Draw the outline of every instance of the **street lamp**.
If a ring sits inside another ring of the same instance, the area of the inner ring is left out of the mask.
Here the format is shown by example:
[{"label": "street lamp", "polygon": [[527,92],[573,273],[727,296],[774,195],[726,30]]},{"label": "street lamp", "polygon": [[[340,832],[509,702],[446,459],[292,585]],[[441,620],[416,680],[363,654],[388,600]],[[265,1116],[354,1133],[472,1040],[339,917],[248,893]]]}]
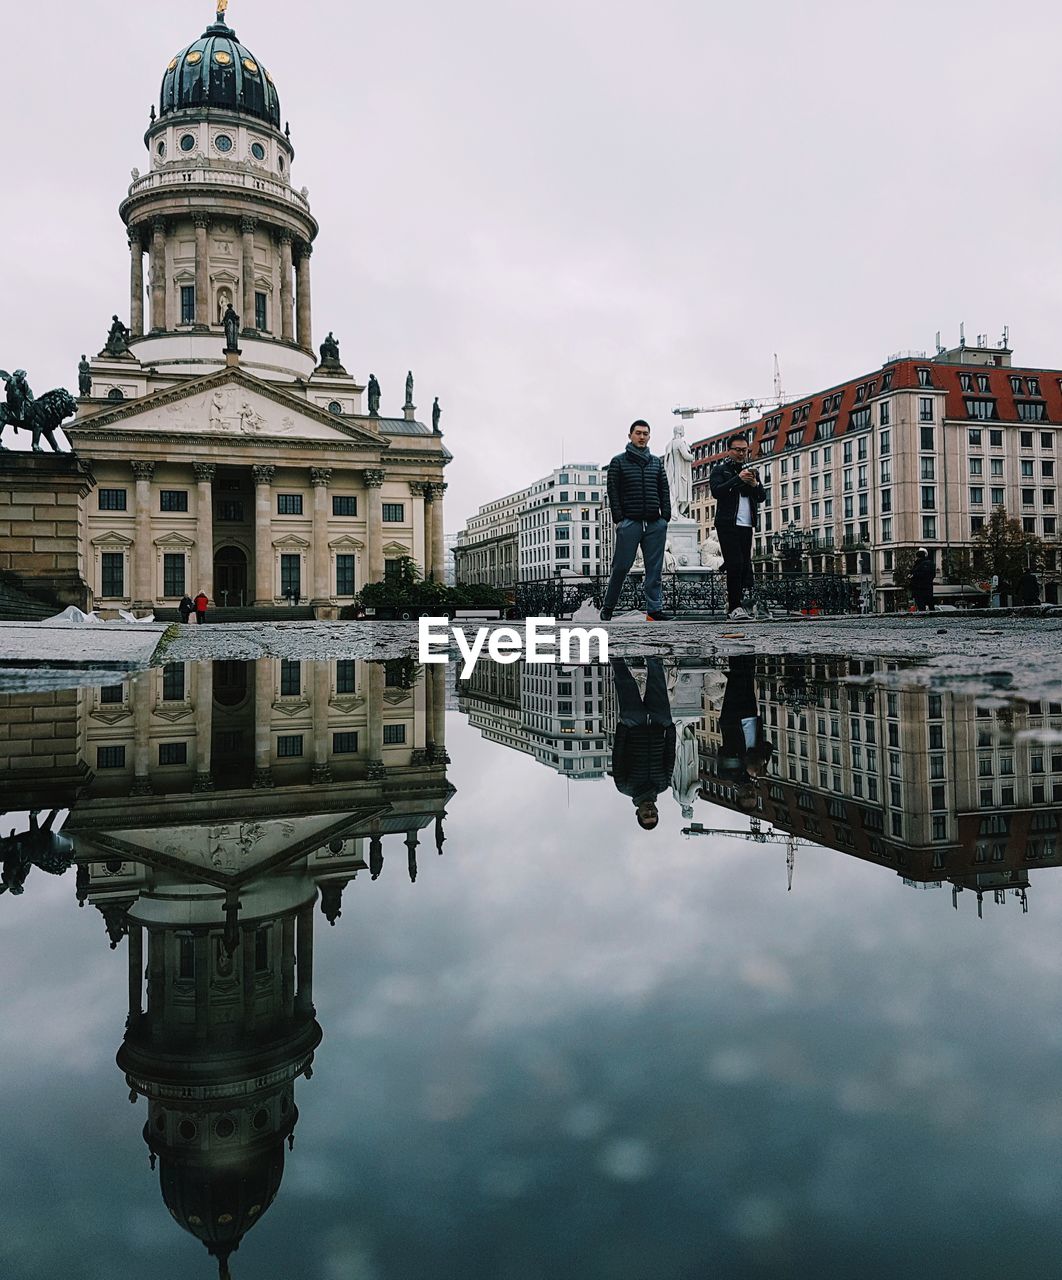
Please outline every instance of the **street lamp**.
[{"label": "street lamp", "polygon": [[798,527],[795,522],[792,521],[772,536],[773,550],[782,562],[784,574],[798,574],[800,567],[800,561],[803,555],[815,542],[812,534]]}]

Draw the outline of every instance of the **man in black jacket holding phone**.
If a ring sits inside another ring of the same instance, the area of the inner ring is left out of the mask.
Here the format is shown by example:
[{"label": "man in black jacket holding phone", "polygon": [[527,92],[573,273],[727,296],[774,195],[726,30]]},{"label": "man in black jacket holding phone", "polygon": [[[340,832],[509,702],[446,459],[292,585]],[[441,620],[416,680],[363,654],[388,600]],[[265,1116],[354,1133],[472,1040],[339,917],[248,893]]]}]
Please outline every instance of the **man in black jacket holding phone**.
[{"label": "man in black jacket holding phone", "polygon": [[671,501],[668,480],[661,459],[649,452],[650,427],[643,419],[631,424],[627,448],[611,460],[607,475],[607,498],[615,528],[615,547],[610,579],[601,608],[601,617],[605,622],[612,618],[622,587],[640,546],[645,566],[644,592],[647,621],[664,621],[671,617],[663,612],[662,589],[662,571],[668,525],[671,517]]},{"label": "man in black jacket holding phone", "polygon": [[750,616],[741,605],[745,591],[753,588],[752,556],[753,532],[757,524],[759,504],[766,500],[766,493],[756,472],[748,466],[751,448],[743,433],[737,433],[728,440],[729,450],[711,469],[709,480],[710,491],[716,502],[715,523],[727,578],[728,616],[733,619],[746,619]]}]

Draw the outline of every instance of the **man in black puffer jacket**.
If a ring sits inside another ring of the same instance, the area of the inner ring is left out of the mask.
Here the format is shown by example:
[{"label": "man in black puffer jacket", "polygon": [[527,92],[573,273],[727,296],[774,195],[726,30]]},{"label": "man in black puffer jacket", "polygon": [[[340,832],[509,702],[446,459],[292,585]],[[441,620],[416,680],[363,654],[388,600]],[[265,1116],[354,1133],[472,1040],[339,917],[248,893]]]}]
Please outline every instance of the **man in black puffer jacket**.
[{"label": "man in black puffer jacket", "polygon": [[615,525],[615,548],[610,578],[601,609],[602,621],[612,618],[624,581],[641,546],[645,565],[644,593],[647,620],[660,621],[669,618],[662,610],[662,569],[671,504],[667,475],[660,459],[648,450],[650,427],[644,420],[637,420],[630,426],[627,449],[611,459],[607,475],[607,494],[612,518]]},{"label": "man in black puffer jacket", "polygon": [[611,666],[618,707],[618,721],[614,741],[612,760],[613,781],[619,792],[630,797],[635,805],[637,821],[643,829],[651,830],[658,824],[657,795],[671,787],[676,755],[676,729],[672,719],[665,675],[660,658],[648,658],[646,688],[644,699],[624,659],[612,658]]}]

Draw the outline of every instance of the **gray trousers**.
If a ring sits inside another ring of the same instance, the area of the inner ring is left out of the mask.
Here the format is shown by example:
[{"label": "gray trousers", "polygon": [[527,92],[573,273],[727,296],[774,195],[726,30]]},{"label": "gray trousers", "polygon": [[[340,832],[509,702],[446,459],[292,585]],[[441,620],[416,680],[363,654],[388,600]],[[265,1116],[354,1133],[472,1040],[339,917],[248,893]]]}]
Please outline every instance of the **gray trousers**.
[{"label": "gray trousers", "polygon": [[615,610],[622,587],[640,546],[642,550],[645,567],[644,592],[646,612],[662,612],[662,570],[668,524],[662,517],[647,523],[624,518],[615,528],[615,548],[610,578],[603,602],[603,609]]}]

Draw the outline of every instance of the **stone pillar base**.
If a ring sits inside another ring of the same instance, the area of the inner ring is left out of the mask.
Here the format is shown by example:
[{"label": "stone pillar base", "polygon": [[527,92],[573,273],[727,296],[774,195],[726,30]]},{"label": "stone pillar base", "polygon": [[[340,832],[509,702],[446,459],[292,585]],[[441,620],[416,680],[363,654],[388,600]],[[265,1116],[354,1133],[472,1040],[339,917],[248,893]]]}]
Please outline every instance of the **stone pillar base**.
[{"label": "stone pillar base", "polygon": [[242,349],[230,349],[226,348],[224,352],[226,363],[226,367],[234,367],[239,366],[242,353]]},{"label": "stone pillar base", "polygon": [[311,772],[311,782],[316,784],[329,783],[334,780],[332,772],[329,766],[323,765],[321,766],[313,766]]},{"label": "stone pillar base", "polygon": [[381,760],[371,760],[368,762],[367,775],[368,778],[374,780],[381,780],[387,778],[387,768]]},{"label": "stone pillar base", "polygon": [[255,770],[253,785],[253,789],[271,789],[274,785],[271,768],[260,768]]}]

